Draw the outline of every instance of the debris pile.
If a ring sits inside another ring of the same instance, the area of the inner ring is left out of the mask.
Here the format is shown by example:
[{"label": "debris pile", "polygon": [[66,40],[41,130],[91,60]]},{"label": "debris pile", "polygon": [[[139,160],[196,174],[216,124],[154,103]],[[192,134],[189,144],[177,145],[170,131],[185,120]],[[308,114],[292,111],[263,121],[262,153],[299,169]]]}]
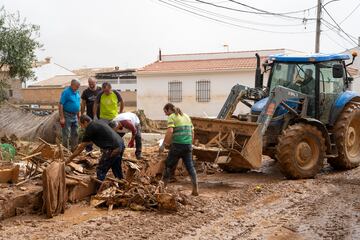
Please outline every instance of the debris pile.
[{"label": "debris pile", "polygon": [[40,144],[35,147],[30,153],[29,155],[19,152],[17,153],[22,156],[21,161],[26,163],[24,172],[23,181],[17,183],[17,186],[34,179],[41,177],[44,171],[52,162],[57,161],[62,161],[65,157],[70,155],[71,153],[60,145],[53,145],[48,143],[40,138]]},{"label": "debris pile", "polygon": [[[160,180],[165,165],[166,153],[159,154],[158,147],[144,147],[141,161],[135,158],[134,149],[125,149],[122,165],[125,179],[121,180],[113,178],[110,170],[108,176],[104,182],[99,182],[96,178],[96,168],[101,152],[97,149],[89,153],[84,153],[65,166],[64,162],[72,153],[60,144],[56,145],[51,144],[40,138],[35,142],[26,142],[8,138],[1,142],[6,142],[16,147],[16,153],[14,161],[0,164],[0,202],[4,206],[0,208],[0,219],[30,212],[42,210],[48,217],[52,217],[64,211],[65,202],[75,203],[95,194],[90,201],[92,206],[107,206],[110,210],[114,207],[122,207],[134,210],[164,210],[175,211],[188,202],[184,195],[169,188],[165,188]],[[188,175],[181,161],[175,170],[175,176],[183,176]],[[97,193],[98,185],[102,185]]]},{"label": "debris pile", "polygon": [[119,180],[108,177],[102,184],[98,193],[91,198],[90,205],[95,207],[106,205],[111,212],[114,206],[128,208],[135,211],[155,210],[154,209],[173,211],[177,211],[181,205],[185,205],[187,203],[186,196],[178,192],[172,191],[167,188],[165,189],[162,181],[155,182],[151,182],[147,179],[139,175],[139,169],[134,165],[129,167],[128,173],[130,171],[134,174],[128,174],[127,179]]},{"label": "debris pile", "polygon": [[[121,180],[109,177],[106,178],[104,182],[98,182],[101,186],[97,194],[91,198],[90,204],[95,207],[100,206],[107,206],[110,211],[114,206],[128,208],[137,211],[153,210],[155,209],[173,211],[177,211],[181,205],[185,205],[187,203],[186,196],[169,188],[164,188],[163,182],[160,180],[165,164],[166,154],[158,154],[158,147],[146,147],[143,152],[143,156],[141,160],[136,160],[132,149],[126,150],[124,154],[123,165],[125,175],[125,179]],[[186,172],[182,164],[180,163],[175,171],[175,175],[180,176],[184,176]]]},{"label": "debris pile", "polygon": [[[0,219],[9,217],[24,213],[41,210],[41,205],[44,212],[50,217],[60,213],[57,209],[63,209],[57,207],[53,200],[56,198],[60,200],[63,199],[63,203],[68,201],[75,202],[91,195],[95,193],[95,184],[91,181],[90,176],[82,171],[83,168],[79,165],[74,163],[66,167],[66,173],[64,168],[64,172],[58,171],[60,165],[64,165],[65,158],[69,157],[71,153],[60,145],[56,145],[50,144],[40,138],[39,141],[26,144],[16,139],[3,138],[1,142],[6,142],[16,146],[17,151],[14,161],[0,162]],[[58,185],[62,180],[62,184],[61,188],[53,188]],[[83,157],[88,158],[88,162],[95,160],[88,156]],[[55,171],[60,178],[55,178]]]}]

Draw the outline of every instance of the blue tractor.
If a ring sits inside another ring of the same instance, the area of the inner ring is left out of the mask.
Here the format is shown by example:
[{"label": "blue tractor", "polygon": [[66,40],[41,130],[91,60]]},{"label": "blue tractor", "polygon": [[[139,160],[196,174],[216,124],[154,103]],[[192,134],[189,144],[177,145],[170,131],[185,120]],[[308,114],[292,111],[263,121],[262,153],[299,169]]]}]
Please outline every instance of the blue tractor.
[{"label": "blue tractor", "polygon": [[[287,55],[283,54],[271,55],[263,65],[263,73],[260,67],[260,57],[256,53],[257,65],[255,80],[255,88],[239,85],[233,87],[225,103],[216,119],[192,117],[195,130],[195,139],[194,154],[199,161],[215,162],[226,171],[235,172],[261,167],[263,155],[267,155],[278,161],[284,175],[290,179],[312,178],[322,169],[325,159],[335,169],[351,169],[358,166],[360,162],[360,94],[351,90],[352,79],[347,70],[347,66],[353,63],[356,53],[350,63],[345,62],[351,58],[346,54],[338,54]],[[246,104],[250,109],[248,114],[233,115],[238,103]],[[263,87],[263,74],[268,71],[269,75],[267,85]]]}]

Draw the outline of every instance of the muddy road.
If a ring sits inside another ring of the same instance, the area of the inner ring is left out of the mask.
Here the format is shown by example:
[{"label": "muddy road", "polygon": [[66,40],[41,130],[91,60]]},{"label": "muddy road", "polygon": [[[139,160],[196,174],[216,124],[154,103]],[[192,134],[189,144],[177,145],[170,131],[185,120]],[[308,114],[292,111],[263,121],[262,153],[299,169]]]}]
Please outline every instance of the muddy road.
[{"label": "muddy road", "polygon": [[[89,207],[85,201],[68,207],[64,215],[49,219],[37,215],[16,217],[0,222],[0,239],[140,239],[360,239],[360,168],[345,172],[334,172],[328,167],[314,179],[286,181],[277,170],[276,162],[269,160],[261,170],[242,174],[230,174],[218,173],[211,175],[200,175],[200,185],[201,195],[197,197],[188,197],[188,203],[175,213],[161,212],[137,212],[121,209],[115,209],[110,212],[104,209],[96,209]],[[189,195],[191,187],[188,178],[183,178],[171,186]]]}]

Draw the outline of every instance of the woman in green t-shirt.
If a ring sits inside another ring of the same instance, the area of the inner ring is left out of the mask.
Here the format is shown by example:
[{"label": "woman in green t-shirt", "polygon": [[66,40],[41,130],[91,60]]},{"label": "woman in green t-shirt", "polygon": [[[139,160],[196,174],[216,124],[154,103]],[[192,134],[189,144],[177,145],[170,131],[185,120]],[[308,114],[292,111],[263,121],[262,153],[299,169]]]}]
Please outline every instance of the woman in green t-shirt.
[{"label": "woman in green t-shirt", "polygon": [[182,159],[189,174],[191,178],[193,188],[192,191],[192,195],[197,196],[198,194],[198,185],[196,171],[193,164],[192,155],[193,126],[190,117],[172,104],[168,103],[163,107],[164,113],[168,116],[167,125],[167,131],[162,145],[158,151],[163,152],[165,147],[169,145],[170,149],[166,160],[165,167],[163,178],[165,184],[169,182],[170,176],[173,171],[176,167],[180,158]]}]

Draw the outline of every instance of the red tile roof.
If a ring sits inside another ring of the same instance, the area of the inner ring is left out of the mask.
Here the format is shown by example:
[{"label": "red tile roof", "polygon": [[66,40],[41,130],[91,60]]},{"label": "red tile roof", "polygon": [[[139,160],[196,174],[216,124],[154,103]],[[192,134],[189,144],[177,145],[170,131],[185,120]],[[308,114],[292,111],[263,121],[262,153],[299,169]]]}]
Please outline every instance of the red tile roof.
[{"label": "red tile roof", "polygon": [[[157,61],[142,68],[136,71],[140,74],[163,73],[179,73],[202,72],[210,72],[214,71],[218,72],[225,71],[231,71],[252,69],[256,69],[256,60],[255,56],[250,58],[234,58],[218,59],[196,60],[172,61]],[[266,59],[265,57],[260,60],[263,61]]]}]

